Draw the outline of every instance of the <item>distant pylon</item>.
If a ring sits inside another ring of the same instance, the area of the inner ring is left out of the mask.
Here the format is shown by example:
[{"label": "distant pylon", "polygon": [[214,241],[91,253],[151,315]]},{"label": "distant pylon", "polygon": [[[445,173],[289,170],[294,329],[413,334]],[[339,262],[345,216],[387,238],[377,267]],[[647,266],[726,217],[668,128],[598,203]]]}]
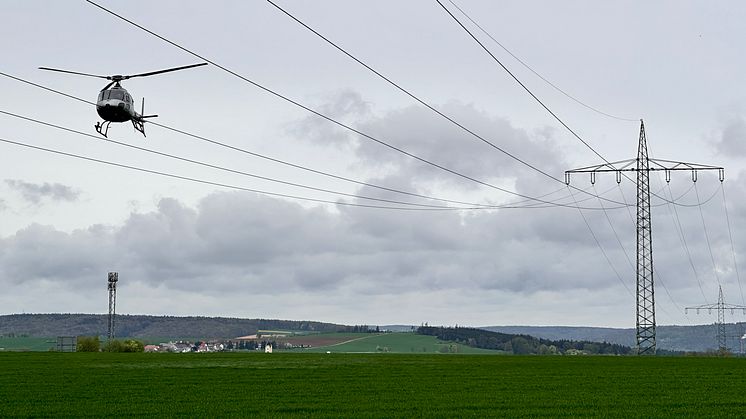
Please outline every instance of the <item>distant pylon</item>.
[{"label": "distant pylon", "polygon": [[637,206],[637,214],[636,227],[637,234],[636,295],[636,347],[638,355],[649,354],[655,354],[656,348],[656,330],[653,269],[652,242],[652,216],[650,208],[650,188],[649,175],[651,171],[665,171],[666,182],[670,182],[670,171],[690,170],[692,174],[692,179],[695,183],[697,179],[697,172],[701,170],[718,170],[720,182],[724,180],[724,169],[719,167],[667,160],[649,159],[644,124],[641,119],[637,158],[613,162],[608,162],[598,165],[569,170],[565,172],[565,181],[569,186],[571,173],[590,173],[591,183],[595,184],[596,174],[604,172],[615,172],[617,184],[622,182],[623,172],[636,172]]},{"label": "distant pylon", "polygon": [[727,341],[725,317],[725,310],[729,309],[733,315],[736,310],[741,310],[746,316],[746,306],[730,304],[725,303],[723,295],[722,286],[719,286],[719,293],[718,302],[715,304],[707,304],[698,306],[686,307],[684,312],[686,313],[690,310],[696,310],[697,314],[704,309],[708,310],[708,313],[711,313],[713,309],[717,310],[718,319],[716,324],[717,330],[717,338],[718,350],[722,353],[728,350],[727,345]]},{"label": "distant pylon", "polygon": [[116,287],[118,279],[118,272],[109,272],[108,275],[109,306],[108,317],[108,330],[107,339],[109,342],[113,340],[115,336],[115,317],[116,295]]}]

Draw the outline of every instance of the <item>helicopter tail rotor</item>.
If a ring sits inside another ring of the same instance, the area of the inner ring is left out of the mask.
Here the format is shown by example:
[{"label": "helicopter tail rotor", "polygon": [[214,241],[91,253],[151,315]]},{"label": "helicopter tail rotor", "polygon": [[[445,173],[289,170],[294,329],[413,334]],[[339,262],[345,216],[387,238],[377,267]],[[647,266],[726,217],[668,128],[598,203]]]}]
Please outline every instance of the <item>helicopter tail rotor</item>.
[{"label": "helicopter tail rotor", "polygon": [[140,119],[157,117],[159,116],[155,114],[153,115],[145,115],[144,112],[144,98],[143,96],[142,101],[141,114],[139,115]]}]

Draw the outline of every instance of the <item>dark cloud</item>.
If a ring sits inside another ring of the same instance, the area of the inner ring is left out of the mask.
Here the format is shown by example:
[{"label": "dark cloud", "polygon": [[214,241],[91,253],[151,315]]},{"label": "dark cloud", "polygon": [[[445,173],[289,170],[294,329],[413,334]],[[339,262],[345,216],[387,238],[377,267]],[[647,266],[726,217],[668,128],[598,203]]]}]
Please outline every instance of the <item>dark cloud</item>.
[{"label": "dark cloud", "polygon": [[[288,292],[294,290],[316,291],[344,287],[370,289],[377,293],[419,290],[455,289],[465,287],[530,292],[541,288],[606,287],[614,285],[601,282],[590,285],[587,274],[577,276],[569,266],[578,265],[592,247],[579,245],[589,250],[569,253],[546,236],[550,229],[544,224],[518,223],[519,213],[484,212],[465,217],[453,212],[417,214],[344,208],[337,214],[318,208],[306,209],[295,203],[243,193],[217,193],[205,197],[196,208],[190,208],[171,198],[162,199],[156,211],[133,215],[119,228],[96,227],[65,233],[46,226],[33,225],[4,240],[1,272],[4,281],[17,282],[51,280],[83,285],[85,277],[95,281],[107,270],[127,270],[130,276],[152,285],[190,291],[249,292]],[[577,230],[576,235],[585,235],[578,223],[570,222]]]},{"label": "dark cloud", "polygon": [[[193,208],[171,198],[163,198],[154,212],[134,213],[119,227],[93,226],[67,233],[48,226],[32,225],[0,241],[0,286],[33,289],[54,284],[78,295],[101,299],[106,271],[116,270],[128,284],[163,295],[171,293],[189,301],[271,298],[327,298],[353,307],[376,297],[397,301],[407,295],[450,295],[455,302],[475,293],[511,295],[518,300],[554,293],[558,295],[628,295],[593,240],[577,210],[563,209],[476,211],[462,214],[455,212],[403,212],[341,207],[334,211],[246,193],[224,192],[206,196]],[[699,291],[665,207],[654,207],[657,271],[672,293]],[[634,275],[602,211],[585,211],[586,219],[629,290],[634,290]],[[697,211],[681,209],[680,214],[701,280],[708,292],[715,282]],[[712,206],[705,209],[721,281],[734,290],[735,273],[731,265],[727,230],[716,222],[722,207]],[[608,213],[630,258],[634,262],[634,226],[623,209]],[[746,214],[738,209],[731,214],[732,222],[741,226]],[[148,294],[128,297],[143,300],[153,304]],[[402,307],[390,307],[396,313],[410,310]],[[666,293],[658,292],[659,299],[666,299]],[[449,306],[448,300],[437,303]]]},{"label": "dark cloud", "polygon": [[39,184],[31,183],[20,180],[6,179],[5,182],[10,188],[20,193],[25,200],[33,204],[38,205],[45,199],[49,199],[53,201],[63,201],[74,202],[79,198],[80,192],[73,189],[72,187],[57,183],[46,183]]}]

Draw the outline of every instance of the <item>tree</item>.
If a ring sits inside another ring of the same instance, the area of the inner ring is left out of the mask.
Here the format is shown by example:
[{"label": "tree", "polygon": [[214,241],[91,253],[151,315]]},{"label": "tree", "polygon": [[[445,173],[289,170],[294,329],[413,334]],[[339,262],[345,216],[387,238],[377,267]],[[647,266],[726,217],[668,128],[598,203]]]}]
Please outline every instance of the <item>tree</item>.
[{"label": "tree", "polygon": [[527,354],[531,353],[531,348],[528,340],[519,336],[512,339],[512,350],[514,354]]},{"label": "tree", "polygon": [[131,339],[129,339],[124,341],[123,346],[123,351],[126,352],[144,352],[144,346],[143,342],[137,340]]},{"label": "tree", "polygon": [[122,342],[118,340],[111,340],[106,342],[103,346],[102,351],[107,352],[122,352]]},{"label": "tree", "polygon": [[81,352],[99,352],[100,348],[100,342],[98,336],[81,336],[77,338],[77,342],[76,351]]},{"label": "tree", "polygon": [[108,342],[104,345],[103,352],[144,352],[144,344],[140,341],[132,339],[129,339],[124,341],[117,340],[113,340]]}]

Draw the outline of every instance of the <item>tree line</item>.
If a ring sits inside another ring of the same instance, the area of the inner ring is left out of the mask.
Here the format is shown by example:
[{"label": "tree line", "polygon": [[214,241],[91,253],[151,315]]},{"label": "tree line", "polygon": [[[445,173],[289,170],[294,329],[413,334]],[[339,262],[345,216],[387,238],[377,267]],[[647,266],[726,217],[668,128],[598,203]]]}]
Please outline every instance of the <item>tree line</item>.
[{"label": "tree line", "polygon": [[460,327],[444,327],[422,326],[417,329],[417,334],[434,336],[441,340],[455,342],[477,348],[506,351],[515,354],[570,354],[574,353],[593,354],[626,355],[632,352],[631,348],[623,345],[604,342],[598,342],[563,340],[551,340],[538,338],[527,335],[515,335],[489,331],[481,329]]}]

